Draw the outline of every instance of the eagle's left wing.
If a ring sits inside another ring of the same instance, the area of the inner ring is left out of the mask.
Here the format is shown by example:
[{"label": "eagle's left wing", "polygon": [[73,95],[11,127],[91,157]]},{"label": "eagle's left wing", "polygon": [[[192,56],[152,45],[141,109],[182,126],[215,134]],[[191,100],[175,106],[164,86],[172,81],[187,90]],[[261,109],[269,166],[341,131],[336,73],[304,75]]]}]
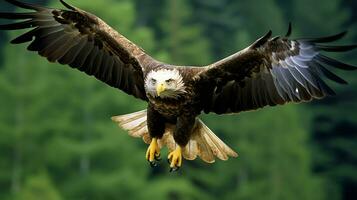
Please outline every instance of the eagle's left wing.
[{"label": "eagle's left wing", "polygon": [[68,9],[55,9],[22,2],[15,0],[5,0],[16,6],[30,11],[22,13],[0,13],[0,18],[20,21],[4,25],[0,25],[0,30],[12,30],[31,29],[11,41],[13,44],[17,44],[31,42],[27,49],[31,51],[36,51],[40,55],[47,58],[51,62],[57,62],[64,65],[68,65],[96,78],[110,86],[117,88],[127,93],[143,100],[147,100],[144,85],[144,78],[143,73],[146,68],[145,63],[154,61],[151,57],[146,54],[142,49],[127,39],[108,25],[102,20],[94,15],[78,8],[73,7],[61,0],[60,1]]},{"label": "eagle's left wing", "polygon": [[339,46],[325,45],[325,43],[332,42],[339,39],[345,35],[345,32],[324,38],[291,40],[287,39],[291,32],[291,26],[289,26],[289,31],[285,37],[279,37],[271,38],[271,31],[247,48],[235,54],[207,67],[199,76],[207,80],[214,81],[213,94],[206,104],[204,109],[206,113],[213,112],[220,114],[235,113],[257,109],[266,106],[282,105],[288,102],[304,102],[334,94],[334,92],[322,79],[323,76],[338,83],[347,84],[345,81],[327,69],[327,67],[333,67],[345,70],[353,70],[357,69],[356,67],[338,61],[321,54],[322,51],[329,52],[343,52],[356,48],[357,45]]}]

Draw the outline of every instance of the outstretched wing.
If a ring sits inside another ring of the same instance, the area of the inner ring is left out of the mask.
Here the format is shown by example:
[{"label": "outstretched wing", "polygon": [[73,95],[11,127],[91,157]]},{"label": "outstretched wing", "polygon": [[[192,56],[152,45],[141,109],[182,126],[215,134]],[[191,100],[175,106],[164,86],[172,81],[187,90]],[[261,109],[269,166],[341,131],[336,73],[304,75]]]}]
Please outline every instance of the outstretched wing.
[{"label": "outstretched wing", "polygon": [[271,38],[271,31],[247,48],[233,55],[207,67],[205,71],[200,74],[200,77],[214,82],[215,86],[214,85],[211,97],[205,105],[205,112],[214,112],[218,114],[235,113],[257,109],[268,105],[271,106],[280,105],[290,102],[304,102],[335,94],[333,90],[323,81],[322,76],[341,84],[347,84],[345,81],[327,69],[327,67],[333,67],[345,70],[353,70],[357,69],[356,67],[343,63],[328,57],[321,54],[322,51],[329,52],[343,52],[356,48],[357,45],[341,46],[326,45],[325,43],[333,42],[344,36],[346,32],[324,38],[289,40],[288,38],[291,32],[291,24],[288,32],[285,37],[279,37]]},{"label": "outstretched wing", "polygon": [[22,20],[22,21],[4,25],[0,25],[0,30],[14,30],[31,28],[31,30],[11,41],[11,43],[16,44],[28,42],[32,41],[28,48],[31,51],[37,51],[40,55],[45,57],[51,62],[58,62],[62,64],[70,66],[95,77],[113,87],[119,88],[125,92],[147,101],[144,88],[143,67],[140,58],[148,58],[144,52],[134,44],[114,30],[99,18],[91,14],[60,1],[69,9],[67,10],[46,8],[41,6],[25,3],[14,0],[5,0],[8,2],[19,7],[34,11],[23,13],[0,13],[0,18],[9,19]]}]

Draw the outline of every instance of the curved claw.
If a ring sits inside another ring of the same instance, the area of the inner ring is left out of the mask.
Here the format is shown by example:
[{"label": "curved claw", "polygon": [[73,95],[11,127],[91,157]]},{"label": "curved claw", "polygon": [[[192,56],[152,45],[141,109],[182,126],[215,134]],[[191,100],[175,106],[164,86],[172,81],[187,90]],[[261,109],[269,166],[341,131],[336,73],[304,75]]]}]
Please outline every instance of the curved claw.
[{"label": "curved claw", "polygon": [[181,168],[179,167],[173,167],[175,168],[170,168],[169,172],[171,173],[176,172]]},{"label": "curved claw", "polygon": [[154,161],[150,161],[148,160],[149,163],[152,168],[153,166],[153,168],[158,166],[160,161],[161,161],[161,155],[159,154],[155,154],[154,159]]},{"label": "curved claw", "polygon": [[162,159],[161,158],[161,154],[159,153],[157,154],[155,154],[155,158],[153,158],[157,161],[161,161]]},{"label": "curved claw", "polygon": [[149,162],[151,167],[153,168],[158,166],[158,163],[155,161],[151,161],[153,162]]}]

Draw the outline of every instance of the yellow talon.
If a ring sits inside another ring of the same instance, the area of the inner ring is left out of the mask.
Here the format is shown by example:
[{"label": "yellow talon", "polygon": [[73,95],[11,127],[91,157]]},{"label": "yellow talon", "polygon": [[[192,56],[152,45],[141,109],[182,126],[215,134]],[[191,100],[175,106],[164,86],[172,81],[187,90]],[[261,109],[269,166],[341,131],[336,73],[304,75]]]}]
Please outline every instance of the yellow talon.
[{"label": "yellow talon", "polygon": [[168,158],[170,162],[170,168],[173,169],[177,170],[180,166],[181,168],[182,162],[182,150],[180,146],[178,146],[175,150],[169,153]]},{"label": "yellow talon", "polygon": [[158,145],[157,140],[156,138],[152,138],[152,140],[147,150],[146,154],[146,158],[149,162],[153,162],[159,158],[160,156],[160,149]]}]

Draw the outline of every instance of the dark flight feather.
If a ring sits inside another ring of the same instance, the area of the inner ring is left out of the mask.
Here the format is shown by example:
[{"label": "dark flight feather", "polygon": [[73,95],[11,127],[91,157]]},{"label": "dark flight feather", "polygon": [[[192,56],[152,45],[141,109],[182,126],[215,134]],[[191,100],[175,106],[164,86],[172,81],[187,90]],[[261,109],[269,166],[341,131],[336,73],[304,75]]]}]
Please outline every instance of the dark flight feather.
[{"label": "dark flight feather", "polygon": [[316,55],[316,59],[321,62],[330,66],[344,70],[356,70],[357,68],[356,66],[348,65],[350,64],[343,63],[334,59],[327,57],[321,54],[320,53],[317,57]]},{"label": "dark flight feather", "polygon": [[37,17],[39,16],[39,14],[35,12],[33,13],[6,13],[0,12],[0,18],[5,19],[27,19]]},{"label": "dark flight feather", "polygon": [[326,77],[331,80],[336,82],[337,83],[344,84],[348,84],[347,81],[346,81],[333,73],[325,67],[316,61],[311,64],[315,66],[316,67],[314,67],[317,72],[324,75]]},{"label": "dark flight feather", "polygon": [[34,29],[19,36],[11,41],[10,43],[15,44],[19,44],[29,42],[33,40],[37,31],[41,28],[38,27]]},{"label": "dark flight feather", "polygon": [[32,22],[35,22],[31,19],[29,20],[28,20],[20,22],[8,24],[0,25],[0,30],[14,30],[30,28],[34,27],[34,23]]},{"label": "dark flight feather", "polygon": [[357,48],[357,45],[352,45],[338,46],[334,46],[320,45],[316,45],[316,48],[322,51],[331,52],[344,52],[352,50],[356,48]]}]

